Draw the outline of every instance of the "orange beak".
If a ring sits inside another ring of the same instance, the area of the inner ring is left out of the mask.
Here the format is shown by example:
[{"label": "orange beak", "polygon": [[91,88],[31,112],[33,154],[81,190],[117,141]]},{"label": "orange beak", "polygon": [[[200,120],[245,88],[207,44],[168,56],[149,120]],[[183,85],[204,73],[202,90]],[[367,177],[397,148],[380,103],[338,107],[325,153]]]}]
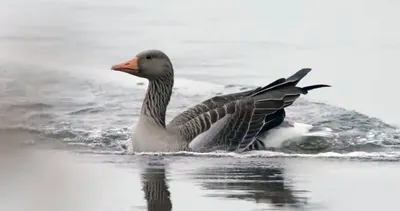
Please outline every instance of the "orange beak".
[{"label": "orange beak", "polygon": [[113,65],[111,69],[116,71],[120,71],[130,73],[137,73],[139,72],[138,63],[138,59],[137,57],[133,58],[133,59],[119,64]]}]

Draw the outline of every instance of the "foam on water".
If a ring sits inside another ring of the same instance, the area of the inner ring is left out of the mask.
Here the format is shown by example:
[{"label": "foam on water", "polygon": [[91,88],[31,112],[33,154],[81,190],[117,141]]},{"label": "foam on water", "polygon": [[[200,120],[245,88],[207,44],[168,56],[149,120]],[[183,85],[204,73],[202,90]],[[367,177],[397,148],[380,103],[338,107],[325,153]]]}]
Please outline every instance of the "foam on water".
[{"label": "foam on water", "polygon": [[178,157],[182,156],[197,157],[222,157],[245,158],[303,158],[326,159],[324,158],[333,159],[344,159],[378,161],[400,161],[400,151],[396,152],[371,152],[357,151],[346,153],[327,152],[312,154],[290,153],[279,152],[271,151],[252,151],[241,153],[220,151],[200,153],[201,152],[190,152],[186,151],[174,152],[149,152],[131,153],[127,153],[122,151],[104,150],[79,150],[80,153],[110,154],[119,155],[128,154],[134,156],[168,156],[173,157],[178,156]]}]

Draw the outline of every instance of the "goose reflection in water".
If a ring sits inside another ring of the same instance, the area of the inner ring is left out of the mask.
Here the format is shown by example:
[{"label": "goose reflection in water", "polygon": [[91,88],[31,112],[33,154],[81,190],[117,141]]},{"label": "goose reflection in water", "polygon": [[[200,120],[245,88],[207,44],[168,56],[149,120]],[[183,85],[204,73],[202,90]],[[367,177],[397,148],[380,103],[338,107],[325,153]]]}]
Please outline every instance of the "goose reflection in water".
[{"label": "goose reflection in water", "polygon": [[271,204],[277,207],[289,206],[296,207],[300,207],[306,204],[306,198],[298,196],[303,191],[295,191],[291,189],[291,187],[285,184],[285,180],[282,169],[277,167],[228,167],[220,168],[216,167],[214,168],[209,168],[202,170],[194,176],[197,180],[201,180],[201,186],[206,189],[220,192],[222,191],[225,193],[212,194],[208,194],[209,197],[220,197],[245,200],[253,200],[257,203],[262,203]]},{"label": "goose reflection in water", "polygon": [[[306,198],[297,196],[303,193],[292,190],[290,186],[286,185],[283,175],[283,169],[275,167],[214,167],[212,168],[205,168],[191,173],[193,179],[200,183],[203,188],[217,192],[224,192],[217,194],[207,194],[207,197],[219,197],[243,200],[248,200],[272,205],[277,208],[287,206],[295,207],[299,208],[306,204]],[[163,164],[151,167],[147,167],[143,169],[142,176],[143,191],[147,202],[147,209],[150,211],[172,211],[172,204],[169,189],[166,179],[165,167]]]},{"label": "goose reflection in water", "polygon": [[165,168],[162,164],[161,166],[148,167],[144,169],[141,175],[143,191],[144,191],[145,199],[147,203],[147,211],[172,211],[172,201],[171,203],[169,188],[166,179]]}]

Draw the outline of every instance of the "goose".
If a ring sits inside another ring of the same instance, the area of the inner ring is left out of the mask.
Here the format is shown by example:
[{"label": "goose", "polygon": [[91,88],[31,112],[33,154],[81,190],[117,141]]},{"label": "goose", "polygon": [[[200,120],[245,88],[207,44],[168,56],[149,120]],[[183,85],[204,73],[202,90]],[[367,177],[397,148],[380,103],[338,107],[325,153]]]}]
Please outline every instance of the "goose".
[{"label": "goose", "polygon": [[265,142],[259,138],[266,135],[271,130],[284,123],[285,117],[285,108],[291,105],[300,95],[305,94],[314,89],[331,86],[324,84],[319,84],[302,87],[296,86],[300,80],[310,72],[310,68],[302,68],[288,78],[280,78],[262,87],[240,92],[215,96],[187,109],[175,117],[167,124],[165,119],[167,107],[171,98],[174,82],[174,69],[170,59],[163,51],[151,49],[140,52],[133,59],[111,66],[112,70],[126,73],[149,80],[148,85],[141,109],[140,117],[130,137],[129,150],[136,152],[175,152],[182,151],[203,152],[213,150],[222,150],[230,152],[240,152],[265,149]]}]

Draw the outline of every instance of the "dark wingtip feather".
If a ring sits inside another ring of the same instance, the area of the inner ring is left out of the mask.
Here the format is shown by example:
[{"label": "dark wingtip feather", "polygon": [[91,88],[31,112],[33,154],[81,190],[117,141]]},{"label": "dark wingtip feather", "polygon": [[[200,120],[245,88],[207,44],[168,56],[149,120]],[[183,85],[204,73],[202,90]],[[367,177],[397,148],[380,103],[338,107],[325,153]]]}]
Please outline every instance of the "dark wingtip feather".
[{"label": "dark wingtip feather", "polygon": [[327,87],[332,87],[331,85],[323,84],[315,84],[317,85],[312,85],[304,87],[301,88],[301,89],[304,93],[305,94],[309,93],[307,92],[314,89],[315,89]]},{"label": "dark wingtip feather", "polygon": [[299,70],[294,74],[288,78],[287,77],[287,81],[299,82],[297,81],[299,81],[307,75],[312,69],[310,68],[303,68]]},{"label": "dark wingtip feather", "polygon": [[313,69],[309,68],[304,68],[300,69],[300,71],[307,72],[307,73],[311,71]]},{"label": "dark wingtip feather", "polygon": [[283,78],[278,79],[267,85],[266,86],[257,88],[251,95],[251,96],[255,96],[259,94],[261,94],[267,91],[277,88],[281,88],[287,86],[296,86],[298,82],[308,74],[311,70],[311,68],[302,68],[295,73],[289,77],[287,79]]}]

